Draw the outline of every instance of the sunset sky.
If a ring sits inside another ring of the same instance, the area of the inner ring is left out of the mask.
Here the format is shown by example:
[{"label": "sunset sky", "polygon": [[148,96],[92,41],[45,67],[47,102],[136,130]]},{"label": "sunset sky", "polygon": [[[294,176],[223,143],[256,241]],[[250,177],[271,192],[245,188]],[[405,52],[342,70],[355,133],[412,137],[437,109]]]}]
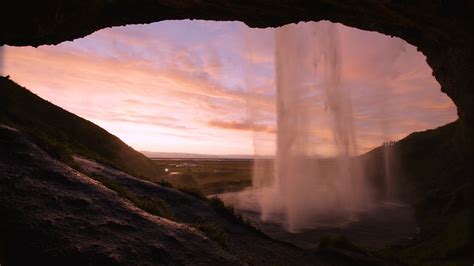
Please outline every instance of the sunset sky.
[{"label": "sunset sky", "polygon": [[[84,38],[54,46],[26,47],[3,47],[3,73],[43,98],[99,125],[140,151],[176,152],[211,154],[254,154],[253,141],[255,136],[270,144],[262,153],[271,154],[274,150],[271,144],[275,138],[275,120],[274,29],[250,29],[240,22],[213,22],[184,20],[104,29]],[[443,125],[456,119],[456,110],[451,100],[440,91],[440,86],[432,76],[432,71],[426,63],[425,57],[412,46],[400,39],[347,27],[340,25],[343,86],[350,88],[353,106],[359,151],[365,152],[379,145],[385,140],[397,140],[413,132]],[[253,126],[250,122],[249,102],[260,108],[262,115]],[[323,143],[319,153],[324,156],[334,152]],[[322,140],[331,138],[331,133],[321,135]],[[328,125],[319,132],[330,132]],[[314,115],[328,115],[321,112]]]}]

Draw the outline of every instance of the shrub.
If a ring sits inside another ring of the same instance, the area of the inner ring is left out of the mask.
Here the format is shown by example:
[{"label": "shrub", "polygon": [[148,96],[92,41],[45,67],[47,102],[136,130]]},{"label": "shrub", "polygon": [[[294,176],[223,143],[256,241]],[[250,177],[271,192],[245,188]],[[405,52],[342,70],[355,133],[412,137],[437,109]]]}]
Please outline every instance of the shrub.
[{"label": "shrub", "polygon": [[227,233],[218,225],[214,223],[199,223],[195,224],[191,225],[202,232],[209,238],[217,242],[223,249],[227,250],[229,249],[228,245],[229,237]]},{"label": "shrub", "polygon": [[207,200],[207,197],[197,188],[196,187],[182,186],[177,189],[187,194],[199,199],[203,200]]},{"label": "shrub", "polygon": [[174,217],[169,208],[167,204],[162,200],[158,198],[154,198],[142,197],[140,198],[134,198],[130,199],[134,204],[134,205],[143,210],[151,214],[172,220],[174,220]]}]

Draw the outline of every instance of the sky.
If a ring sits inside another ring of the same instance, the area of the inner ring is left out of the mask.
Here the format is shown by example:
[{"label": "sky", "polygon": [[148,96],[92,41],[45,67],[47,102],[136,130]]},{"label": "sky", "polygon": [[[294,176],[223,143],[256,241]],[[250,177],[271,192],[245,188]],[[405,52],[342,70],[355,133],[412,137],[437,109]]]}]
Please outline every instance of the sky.
[{"label": "sky", "polygon": [[[274,58],[275,48],[274,29],[251,29],[239,22],[182,21],[167,21],[144,25],[133,25],[103,29],[83,38],[53,46],[27,47],[3,46],[3,75],[9,75],[15,81],[43,98],[99,125],[139,151],[200,153],[205,154],[274,154],[276,119],[275,102],[276,94]],[[342,85],[347,87],[351,94],[359,154],[381,145],[383,141],[400,139],[412,132],[434,128],[455,120],[457,116],[454,104],[440,89],[424,56],[413,46],[398,38],[394,38],[377,33],[358,30],[338,24],[341,47],[342,69]],[[320,131],[322,141],[320,155],[329,156],[335,152],[323,144],[331,141],[330,125],[322,125]],[[263,150],[256,151],[254,141],[265,143]],[[314,116],[328,116],[323,110]]]}]

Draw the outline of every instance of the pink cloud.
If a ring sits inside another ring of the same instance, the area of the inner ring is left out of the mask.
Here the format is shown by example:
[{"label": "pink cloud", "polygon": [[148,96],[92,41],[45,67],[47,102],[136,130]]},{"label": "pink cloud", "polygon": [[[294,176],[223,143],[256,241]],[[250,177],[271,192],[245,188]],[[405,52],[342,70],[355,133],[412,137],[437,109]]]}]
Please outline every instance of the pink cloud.
[{"label": "pink cloud", "polygon": [[[43,46],[39,48],[5,48],[3,72],[41,96],[75,113],[97,122],[102,126],[129,141],[132,146],[145,150],[174,149],[202,153],[207,144],[212,145],[212,138],[226,138],[230,142],[222,145],[220,153],[253,152],[251,147],[244,148],[239,143],[251,143],[250,135],[244,135],[242,131],[257,132],[264,142],[274,141],[274,135],[276,124],[274,64],[274,44],[273,29],[246,29],[243,25],[197,22],[196,27],[207,28],[203,41],[195,40],[188,42],[179,38],[186,34],[175,33],[177,40],[169,40],[173,36],[160,39],[161,33],[152,31],[154,26],[105,29],[78,41],[81,45],[67,43],[57,46]],[[396,140],[414,131],[438,126],[456,119],[456,110],[450,99],[440,91],[440,87],[434,78],[424,56],[412,46],[399,39],[340,26],[343,86],[347,86],[353,100],[355,123],[361,151],[366,151],[380,144],[385,139]],[[319,125],[313,140],[319,142],[321,154],[334,152],[328,114],[324,109],[324,102],[315,98],[313,104],[314,121]],[[305,47],[311,48],[314,44],[307,43]]]}]

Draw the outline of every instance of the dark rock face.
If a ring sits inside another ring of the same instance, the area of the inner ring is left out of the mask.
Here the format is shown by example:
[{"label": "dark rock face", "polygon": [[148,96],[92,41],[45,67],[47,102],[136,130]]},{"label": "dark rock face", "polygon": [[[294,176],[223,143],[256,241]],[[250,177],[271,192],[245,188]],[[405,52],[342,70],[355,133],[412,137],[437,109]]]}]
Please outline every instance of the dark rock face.
[{"label": "dark rock face", "polygon": [[10,265],[26,265],[47,263],[53,265],[108,265],[112,264],[135,265],[150,265],[159,264],[172,265],[195,264],[210,264],[215,263],[237,265],[238,260],[192,227],[150,215],[133,206],[99,183],[59,162],[54,160],[29,141],[27,137],[17,131],[0,125],[0,228],[1,242],[0,262]]},{"label": "dark rock face", "polygon": [[452,1],[373,1],[369,0],[357,1],[333,1],[317,0],[281,1],[265,0],[224,2],[217,0],[207,0],[203,1],[185,0],[174,1],[162,0],[154,1],[150,0],[98,1],[93,0],[75,1],[58,0],[48,1],[34,1],[26,5],[22,2],[9,0],[2,4],[3,13],[0,17],[0,44],[19,45],[31,45],[54,44],[85,36],[102,28],[130,24],[149,23],[163,20],[178,19],[239,20],[252,27],[274,27],[293,22],[327,20],[366,30],[377,31],[388,35],[397,36],[418,47],[427,57],[428,63],[431,67],[444,92],[451,98],[458,108],[458,114],[460,118],[459,135],[460,144],[466,152],[472,150],[473,122],[474,118],[473,97],[474,75],[470,74],[474,66],[474,34],[474,18],[471,14],[474,10],[474,2],[468,0]]}]

